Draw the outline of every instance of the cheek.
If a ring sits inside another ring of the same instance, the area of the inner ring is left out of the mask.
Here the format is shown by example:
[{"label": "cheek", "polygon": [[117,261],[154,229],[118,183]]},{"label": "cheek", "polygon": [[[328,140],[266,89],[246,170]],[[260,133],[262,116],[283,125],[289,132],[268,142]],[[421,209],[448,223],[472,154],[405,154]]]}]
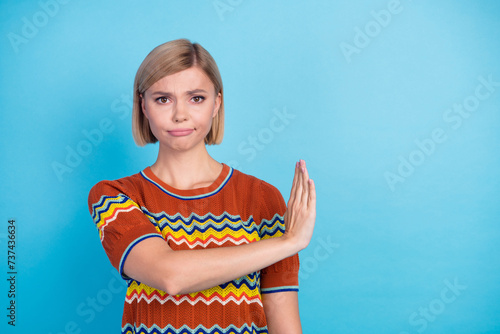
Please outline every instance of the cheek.
[{"label": "cheek", "polygon": [[[162,118],[153,110],[150,109],[145,109],[149,111],[145,114],[152,132],[156,135],[156,131],[164,126]],[[147,108],[147,104],[146,107]]]},{"label": "cheek", "polygon": [[159,132],[158,134],[157,124],[156,124],[150,120],[149,121],[149,127],[151,131],[156,138],[158,138],[158,136]]},{"label": "cheek", "polygon": [[204,116],[202,122],[201,122],[206,130],[207,134],[210,129],[212,125],[213,119],[211,114],[209,114]]}]

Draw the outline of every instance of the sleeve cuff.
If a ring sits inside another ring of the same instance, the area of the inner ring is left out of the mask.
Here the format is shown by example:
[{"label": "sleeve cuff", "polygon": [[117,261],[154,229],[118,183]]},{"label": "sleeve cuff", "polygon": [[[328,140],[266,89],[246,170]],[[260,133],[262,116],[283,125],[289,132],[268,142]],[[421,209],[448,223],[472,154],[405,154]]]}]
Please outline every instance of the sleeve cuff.
[{"label": "sleeve cuff", "polygon": [[299,291],[299,287],[297,286],[280,286],[282,287],[265,288],[261,289],[261,293],[264,294],[266,294],[280,292],[294,291],[297,292]]}]

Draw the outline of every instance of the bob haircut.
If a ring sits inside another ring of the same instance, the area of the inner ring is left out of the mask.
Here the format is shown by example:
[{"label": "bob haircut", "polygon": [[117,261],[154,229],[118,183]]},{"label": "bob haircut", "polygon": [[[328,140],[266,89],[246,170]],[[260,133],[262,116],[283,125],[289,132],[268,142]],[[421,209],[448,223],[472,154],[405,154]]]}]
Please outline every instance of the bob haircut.
[{"label": "bob haircut", "polygon": [[216,94],[221,93],[221,103],[218,111],[212,122],[211,128],[204,140],[205,144],[212,145],[221,143],[223,138],[224,128],[224,113],[223,90],[222,81],[219,70],[215,61],[209,53],[199,43],[192,43],[186,39],[178,39],[160,45],[153,49],[146,57],[140,66],[136,74],[134,82],[133,108],[132,113],[132,131],[134,140],[138,146],[143,146],[149,143],[156,143],[158,140],[151,131],[149,123],[142,110],[141,101],[141,95],[156,82],[164,77],[187,69],[195,66],[199,68],[206,74],[213,84],[215,89]]}]

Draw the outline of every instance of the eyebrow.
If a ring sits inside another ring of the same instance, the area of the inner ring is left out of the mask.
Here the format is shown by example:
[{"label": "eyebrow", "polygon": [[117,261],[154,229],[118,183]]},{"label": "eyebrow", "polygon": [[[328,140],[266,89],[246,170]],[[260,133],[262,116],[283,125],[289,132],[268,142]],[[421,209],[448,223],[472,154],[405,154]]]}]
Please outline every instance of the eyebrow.
[{"label": "eyebrow", "polygon": [[[207,91],[206,91],[202,89],[194,89],[196,90],[187,91],[186,94],[189,95],[200,93],[204,93],[207,94]],[[150,94],[153,95],[162,95],[169,96],[173,94],[169,92],[160,91],[156,91]]]},{"label": "eyebrow", "polygon": [[204,90],[202,89],[196,89],[192,91],[188,91],[188,93],[187,91],[188,95],[199,93],[206,93],[204,94],[208,93]]}]

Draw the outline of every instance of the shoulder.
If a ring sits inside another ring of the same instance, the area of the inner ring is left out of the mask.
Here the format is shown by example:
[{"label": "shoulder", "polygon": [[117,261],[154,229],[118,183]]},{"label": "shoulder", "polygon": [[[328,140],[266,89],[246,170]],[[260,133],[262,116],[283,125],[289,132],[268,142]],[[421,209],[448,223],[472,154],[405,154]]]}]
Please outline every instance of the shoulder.
[{"label": "shoulder", "polygon": [[238,186],[250,187],[255,189],[262,193],[270,193],[274,194],[275,193],[279,193],[279,190],[271,184],[263,180],[251,175],[242,172],[238,170],[233,168],[233,174],[231,178]]},{"label": "shoulder", "polygon": [[88,202],[89,206],[102,200],[102,198],[121,196],[129,197],[132,198],[136,196],[133,196],[142,192],[144,188],[144,179],[139,172],[130,176],[125,177],[114,180],[103,180],[98,182],[90,189],[88,198]]},{"label": "shoulder", "polygon": [[272,206],[277,205],[281,206],[284,201],[281,193],[276,187],[269,183],[252,175],[246,174],[238,170],[234,169],[232,179],[234,178],[235,185],[241,189],[243,188],[250,191],[258,197],[260,201]]}]

